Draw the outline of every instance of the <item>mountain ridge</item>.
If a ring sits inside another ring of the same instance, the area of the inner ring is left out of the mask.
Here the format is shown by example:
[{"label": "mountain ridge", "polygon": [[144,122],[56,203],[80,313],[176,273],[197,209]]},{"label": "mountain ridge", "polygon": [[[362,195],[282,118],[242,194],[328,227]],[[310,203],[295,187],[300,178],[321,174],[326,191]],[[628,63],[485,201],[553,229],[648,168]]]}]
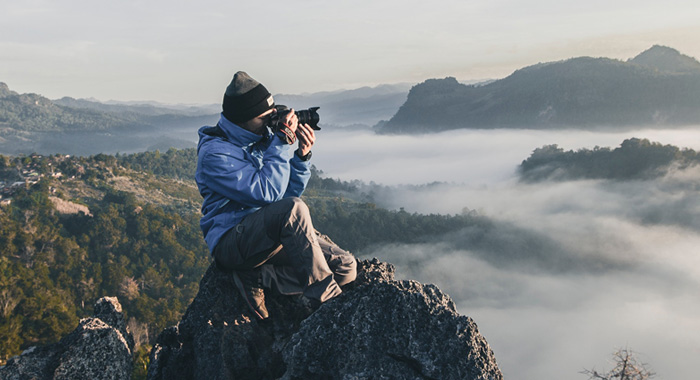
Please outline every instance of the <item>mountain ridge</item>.
[{"label": "mountain ridge", "polygon": [[422,133],[461,128],[489,129],[498,128],[564,129],[571,128],[617,130],[637,126],[653,125],[659,127],[700,123],[700,63],[669,48],[653,47],[628,62],[607,58],[578,57],[560,61],[541,63],[517,70],[507,77],[481,86],[469,86],[458,83],[455,78],[430,79],[413,87],[409,93],[407,100],[389,121],[375,128],[380,133]]},{"label": "mountain ridge", "polygon": [[[79,155],[91,155],[101,153],[113,154],[119,152],[130,153],[157,149],[166,150],[171,147],[180,148],[190,148],[196,145],[196,130],[202,125],[214,125],[219,117],[220,105],[170,105],[153,102],[100,102],[93,99],[76,99],[68,97],[52,100],[37,94],[19,94],[11,90],[6,83],[0,82],[0,154],[12,155],[37,153],[44,154],[57,153]],[[380,121],[390,118],[405,100],[410,86],[406,84],[397,84],[338,91],[296,95],[275,95],[276,102],[298,109],[320,106],[321,126],[328,129],[345,127],[368,128]]]}]

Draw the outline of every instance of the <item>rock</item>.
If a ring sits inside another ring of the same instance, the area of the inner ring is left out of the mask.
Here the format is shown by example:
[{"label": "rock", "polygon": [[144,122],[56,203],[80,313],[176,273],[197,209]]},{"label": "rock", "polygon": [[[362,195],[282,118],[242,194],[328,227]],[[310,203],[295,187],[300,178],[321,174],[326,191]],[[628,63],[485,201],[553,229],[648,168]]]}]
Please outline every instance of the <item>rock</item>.
[{"label": "rock", "polygon": [[82,319],[76,329],[57,343],[41,347],[33,347],[24,351],[21,355],[11,358],[4,367],[0,367],[0,379],[7,380],[42,379],[69,380],[130,379],[133,365],[132,352],[134,343],[131,334],[127,332],[120,303],[113,297],[103,297],[95,303],[93,317]]},{"label": "rock", "polygon": [[393,265],[374,260],[360,261],[357,280],[345,288],[342,295],[324,304],[316,311],[309,310],[297,297],[266,294],[269,320],[259,321],[251,318],[229,275],[211,266],[200,283],[200,291],[178,325],[162,332],[152,350],[148,380],[173,379],[490,379],[498,380],[503,378],[491,349],[470,318],[458,314],[451,299],[434,285],[423,285],[414,281],[395,281]]}]

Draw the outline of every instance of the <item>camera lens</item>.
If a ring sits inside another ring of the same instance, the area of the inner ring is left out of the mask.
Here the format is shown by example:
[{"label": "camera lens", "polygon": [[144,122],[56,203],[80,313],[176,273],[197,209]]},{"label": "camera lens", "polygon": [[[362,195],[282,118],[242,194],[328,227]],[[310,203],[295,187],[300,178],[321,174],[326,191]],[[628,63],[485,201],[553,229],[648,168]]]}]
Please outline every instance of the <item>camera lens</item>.
[{"label": "camera lens", "polygon": [[[294,111],[299,123],[306,124],[310,125],[314,130],[319,130],[321,129],[318,125],[320,117],[317,111],[320,107],[312,107],[306,110]],[[283,105],[277,105],[274,112],[270,116],[270,121],[268,125],[274,129],[279,127],[280,122],[282,117],[287,114],[290,110],[289,108]]]},{"label": "camera lens", "polygon": [[294,112],[298,116],[299,123],[305,124],[309,124],[314,130],[320,130],[320,127],[318,127],[318,122],[320,121],[320,117],[316,111],[321,107],[312,107],[307,110],[302,110]]}]

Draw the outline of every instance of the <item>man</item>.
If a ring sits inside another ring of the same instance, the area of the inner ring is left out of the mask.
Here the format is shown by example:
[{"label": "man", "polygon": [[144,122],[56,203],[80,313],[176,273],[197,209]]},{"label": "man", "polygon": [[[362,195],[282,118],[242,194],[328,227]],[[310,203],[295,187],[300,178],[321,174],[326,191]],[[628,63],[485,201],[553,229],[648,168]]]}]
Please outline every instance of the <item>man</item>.
[{"label": "man", "polygon": [[[300,198],[310,177],[311,149],[315,142],[315,131],[307,124],[300,124],[294,111],[280,116],[281,128],[273,133],[268,126],[275,109],[274,100],[265,87],[242,71],[235,74],[224,95],[223,111],[217,126],[199,129],[198,158],[196,180],[203,201],[200,225],[211,254],[220,268],[231,271],[236,285],[256,318],[265,320],[269,315],[265,305],[263,287],[286,295],[303,294],[302,299],[313,308],[341,293],[341,286],[353,281],[356,276],[356,260],[352,255],[321,238],[313,227],[307,206]],[[298,139],[298,148],[294,151],[293,146]]]}]

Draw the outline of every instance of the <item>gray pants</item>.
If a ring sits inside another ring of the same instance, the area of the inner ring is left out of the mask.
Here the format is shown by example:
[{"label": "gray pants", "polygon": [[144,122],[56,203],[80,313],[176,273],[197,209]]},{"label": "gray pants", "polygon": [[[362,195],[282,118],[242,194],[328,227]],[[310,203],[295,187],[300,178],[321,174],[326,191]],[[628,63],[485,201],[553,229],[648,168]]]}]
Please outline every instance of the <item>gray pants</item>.
[{"label": "gray pants", "polygon": [[306,297],[324,302],[340,294],[340,286],[353,281],[356,276],[356,261],[353,255],[322,238],[313,227],[308,208],[300,198],[293,197],[281,200],[263,207],[259,210],[247,216],[236,226],[224,235],[214,250],[214,258],[219,266],[227,270],[246,270],[261,268],[263,287],[275,290],[284,295],[304,294]]}]

